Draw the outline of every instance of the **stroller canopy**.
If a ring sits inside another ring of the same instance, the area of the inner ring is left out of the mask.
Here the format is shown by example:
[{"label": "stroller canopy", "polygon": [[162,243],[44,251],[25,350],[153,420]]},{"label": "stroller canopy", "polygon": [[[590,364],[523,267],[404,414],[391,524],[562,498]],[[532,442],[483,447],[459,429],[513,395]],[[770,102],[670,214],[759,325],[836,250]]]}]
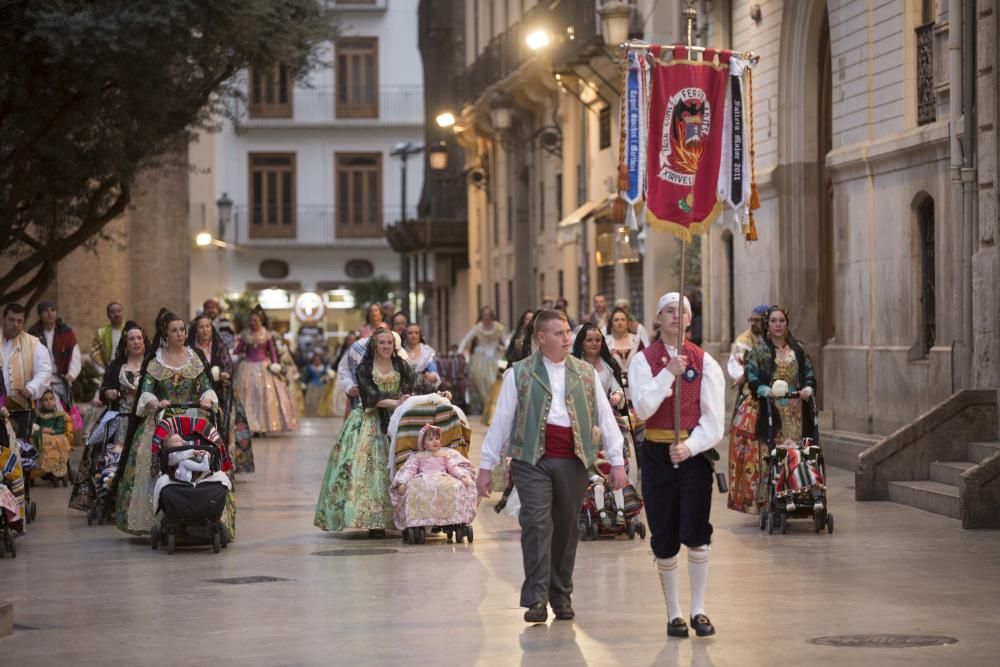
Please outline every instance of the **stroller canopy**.
[{"label": "stroller canopy", "polygon": [[156,425],[151,444],[153,455],[158,456],[163,445],[170,436],[176,434],[187,440],[197,439],[208,445],[215,447],[219,453],[221,470],[226,473],[233,468],[227,449],[217,429],[206,418],[181,415],[162,420]]}]

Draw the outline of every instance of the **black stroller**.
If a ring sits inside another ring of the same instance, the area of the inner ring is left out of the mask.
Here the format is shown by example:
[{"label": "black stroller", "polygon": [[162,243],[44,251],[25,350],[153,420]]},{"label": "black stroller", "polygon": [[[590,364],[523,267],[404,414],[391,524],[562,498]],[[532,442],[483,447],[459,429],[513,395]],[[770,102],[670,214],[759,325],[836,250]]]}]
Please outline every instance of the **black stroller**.
[{"label": "black stroller", "polygon": [[[193,542],[208,540],[215,553],[228,546],[230,538],[229,531],[221,520],[231,485],[223,474],[233,468],[225,446],[218,432],[206,418],[182,415],[163,419],[157,424],[152,441],[153,455],[161,473],[157,486],[159,490],[158,505],[162,512],[162,519],[151,527],[150,541],[153,550],[165,545],[168,555],[174,552],[179,535]],[[183,481],[177,478],[177,465],[170,465],[172,455],[178,455],[188,451],[203,451],[210,457],[209,474],[201,480]],[[178,434],[186,444],[168,449],[167,439]],[[198,407],[197,404],[171,406],[175,407]]]},{"label": "black stroller", "polygon": [[76,481],[89,487],[88,495],[94,500],[87,513],[87,525],[96,523],[101,526],[108,511],[107,503],[110,495],[109,487],[118,463],[117,456],[113,451],[118,429],[127,428],[127,420],[128,406],[119,401],[117,405],[109,409],[103,416],[90,435],[86,445],[89,451],[90,461],[90,468],[87,472],[87,478]]},{"label": "black stroller", "polygon": [[[788,519],[812,519],[815,532],[820,533],[825,527],[828,533],[832,533],[834,529],[833,515],[828,510],[825,463],[820,441],[818,413],[814,397],[809,398],[813,416],[813,438],[804,437],[794,448],[786,448],[775,442],[773,413],[776,409],[774,398],[768,397],[768,452],[764,457],[768,467],[766,482],[768,490],[768,503],[760,509],[759,527],[771,534],[775,532],[788,533]],[[792,400],[800,400],[800,392],[789,392],[785,398]]]}]

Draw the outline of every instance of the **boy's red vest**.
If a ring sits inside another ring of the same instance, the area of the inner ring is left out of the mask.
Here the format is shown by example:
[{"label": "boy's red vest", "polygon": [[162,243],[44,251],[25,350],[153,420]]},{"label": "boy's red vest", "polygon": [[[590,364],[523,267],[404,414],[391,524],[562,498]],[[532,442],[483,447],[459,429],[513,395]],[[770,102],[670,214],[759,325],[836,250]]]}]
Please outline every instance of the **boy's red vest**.
[{"label": "boy's red vest", "polygon": [[[697,425],[701,417],[700,400],[700,391],[703,374],[704,360],[704,350],[686,340],[682,353],[688,358],[688,369],[694,371],[695,376],[690,381],[683,376],[675,379],[673,394],[663,401],[655,413],[646,420],[645,425],[648,437],[650,430],[674,430],[674,408],[677,385],[681,384],[681,430],[690,433]],[[657,340],[649,347],[642,351],[649,365],[651,372],[654,377],[665,368],[664,358],[668,363],[671,358],[662,340]]]}]

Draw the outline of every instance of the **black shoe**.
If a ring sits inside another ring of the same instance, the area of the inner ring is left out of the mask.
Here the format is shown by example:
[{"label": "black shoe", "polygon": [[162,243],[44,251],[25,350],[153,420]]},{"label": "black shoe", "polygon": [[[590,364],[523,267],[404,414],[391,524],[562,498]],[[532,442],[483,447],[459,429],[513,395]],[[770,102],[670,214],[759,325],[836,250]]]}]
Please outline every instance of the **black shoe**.
[{"label": "black shoe", "polygon": [[698,637],[703,637],[715,635],[715,629],[711,622],[705,614],[698,614],[690,618],[691,625],[694,629]]},{"label": "black shoe", "polygon": [[667,633],[669,637],[674,637],[685,638],[689,636],[689,630],[687,624],[680,616],[670,621],[667,628]]},{"label": "black shoe", "polygon": [[524,614],[524,620],[529,623],[542,623],[546,621],[548,617],[546,605],[545,603],[539,602],[531,605]]},{"label": "black shoe", "polygon": [[573,620],[575,617],[575,612],[570,604],[558,605],[560,606],[553,605],[553,609],[554,615],[557,620]]}]

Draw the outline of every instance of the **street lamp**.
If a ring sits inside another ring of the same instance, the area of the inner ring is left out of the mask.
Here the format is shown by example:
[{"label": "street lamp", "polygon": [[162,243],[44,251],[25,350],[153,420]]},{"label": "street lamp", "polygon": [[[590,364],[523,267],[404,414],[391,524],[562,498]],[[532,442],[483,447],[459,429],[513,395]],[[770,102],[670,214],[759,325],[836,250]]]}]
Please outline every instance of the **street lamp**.
[{"label": "street lamp", "polygon": [[546,48],[551,42],[551,36],[548,31],[542,28],[537,28],[529,33],[525,40],[528,47],[533,51],[537,51]]},{"label": "street lamp", "polygon": [[207,232],[202,232],[197,234],[195,239],[196,245],[200,247],[204,247],[212,245],[213,239],[212,235]]},{"label": "street lamp", "polygon": [[427,151],[429,158],[429,163],[432,170],[440,172],[446,170],[448,165],[448,148],[446,142],[440,140],[440,142],[428,148]]},{"label": "street lamp", "polygon": [[601,17],[603,35],[607,46],[617,47],[628,39],[632,13],[632,8],[628,3],[615,0],[606,0],[598,10]]},{"label": "street lamp", "polygon": [[436,117],[436,122],[439,127],[446,128],[454,126],[456,121],[454,114],[449,111],[440,112]]},{"label": "street lamp", "polygon": [[513,98],[507,92],[498,91],[492,95],[489,101],[489,105],[492,123],[497,130],[504,131],[510,129],[512,122]]},{"label": "street lamp", "polygon": [[218,212],[219,226],[219,231],[220,237],[225,237],[225,231],[231,219],[233,205],[234,203],[225,192],[216,202]]}]

